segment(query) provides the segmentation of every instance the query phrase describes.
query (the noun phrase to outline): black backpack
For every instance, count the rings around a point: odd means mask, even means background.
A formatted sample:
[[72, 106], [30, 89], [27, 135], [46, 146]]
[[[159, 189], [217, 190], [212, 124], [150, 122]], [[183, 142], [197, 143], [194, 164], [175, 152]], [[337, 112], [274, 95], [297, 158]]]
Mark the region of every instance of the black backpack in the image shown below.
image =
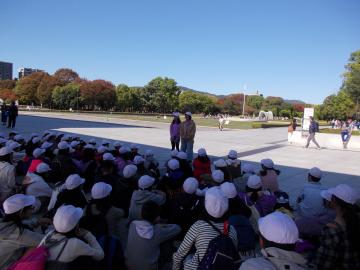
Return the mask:
[[232, 270], [239, 269], [240, 264], [240, 260], [239, 255], [229, 235], [229, 225], [227, 221], [224, 224], [224, 234], [215, 226], [210, 222], [206, 221], [211, 227], [219, 233], [219, 235], [210, 241], [207, 250], [199, 264], [198, 270]]

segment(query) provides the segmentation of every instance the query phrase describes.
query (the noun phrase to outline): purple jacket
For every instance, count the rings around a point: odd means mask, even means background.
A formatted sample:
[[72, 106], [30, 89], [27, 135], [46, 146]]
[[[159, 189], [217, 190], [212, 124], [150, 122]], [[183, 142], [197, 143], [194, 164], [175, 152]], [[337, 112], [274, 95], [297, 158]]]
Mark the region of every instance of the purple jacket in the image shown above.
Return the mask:
[[180, 124], [174, 123], [173, 122], [170, 126], [170, 136], [171, 140], [179, 140], [180, 138]]
[[[257, 202], [255, 204], [256, 209], [258, 210], [261, 217], [262, 217], [274, 211], [273, 210], [273, 209], [276, 204], [277, 200], [275, 195], [269, 195], [263, 194], [262, 196], [258, 198]], [[254, 205], [247, 193], [243, 192], [239, 192], [239, 196], [242, 201], [249, 206]]]

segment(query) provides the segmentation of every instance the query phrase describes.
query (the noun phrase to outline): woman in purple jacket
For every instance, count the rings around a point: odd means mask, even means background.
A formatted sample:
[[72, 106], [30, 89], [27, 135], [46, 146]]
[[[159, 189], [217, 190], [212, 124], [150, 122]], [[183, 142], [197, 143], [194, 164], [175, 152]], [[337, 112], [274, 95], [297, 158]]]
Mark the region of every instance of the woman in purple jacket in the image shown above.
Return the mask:
[[180, 133], [180, 123], [181, 125], [180, 115], [178, 112], [174, 112], [173, 115], [174, 117], [172, 122], [170, 126], [170, 136], [171, 146], [171, 150], [174, 150], [176, 146], [176, 150], [179, 151]]

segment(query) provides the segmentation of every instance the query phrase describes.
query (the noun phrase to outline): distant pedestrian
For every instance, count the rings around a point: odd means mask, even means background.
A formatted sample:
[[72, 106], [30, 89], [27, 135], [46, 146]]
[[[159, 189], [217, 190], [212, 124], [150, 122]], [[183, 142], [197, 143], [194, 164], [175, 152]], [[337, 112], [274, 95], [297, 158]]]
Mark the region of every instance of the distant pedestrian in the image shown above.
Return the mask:
[[171, 150], [173, 150], [176, 148], [177, 151], [179, 151], [180, 135], [180, 127], [181, 123], [180, 116], [178, 112], [174, 112], [173, 115], [173, 120], [170, 126], [170, 136], [171, 146]]
[[343, 144], [343, 148], [346, 149], [347, 149], [347, 146], [350, 140], [352, 130], [351, 126], [348, 121], [344, 121], [341, 128], [341, 136]]
[[193, 159], [193, 151], [194, 139], [196, 131], [196, 127], [195, 123], [192, 119], [192, 115], [191, 112], [186, 112], [185, 115], [185, 121], [181, 123], [180, 129], [181, 147], [181, 151], [186, 152], [187, 154], [188, 161], [192, 161]]
[[16, 119], [18, 115], [18, 108], [15, 103], [14, 100], [10, 105], [8, 113], [9, 112], [8, 128], [14, 128], [16, 124]]
[[308, 148], [311, 140], [315, 145], [316, 145], [318, 150], [322, 149], [320, 147], [320, 146], [316, 140], [315, 137], [316, 132], [319, 132], [319, 124], [315, 121], [313, 117], [310, 117], [309, 135], [307, 139], [307, 142], [305, 148]]
[[220, 115], [218, 120], [219, 122], [218, 126], [220, 131], [223, 131], [225, 120], [224, 116], [222, 115]]
[[7, 107], [5, 103], [5, 101], [1, 106], [1, 117], [2, 125], [4, 125], [5, 126], [7, 121], [8, 113]]

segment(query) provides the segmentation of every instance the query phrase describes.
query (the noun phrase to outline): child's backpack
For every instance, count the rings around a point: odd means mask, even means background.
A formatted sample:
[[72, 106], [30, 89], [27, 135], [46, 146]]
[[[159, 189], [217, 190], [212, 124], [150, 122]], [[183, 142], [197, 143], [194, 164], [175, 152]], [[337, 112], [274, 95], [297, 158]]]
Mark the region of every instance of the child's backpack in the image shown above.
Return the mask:
[[229, 220], [229, 224], [233, 226], [235, 229], [237, 233], [238, 243], [238, 251], [242, 254], [247, 255], [250, 253], [254, 254], [255, 250], [256, 240], [256, 236], [253, 228], [248, 218], [244, 216], [240, 215], [233, 215], [235, 216], [230, 216]]
[[224, 234], [215, 226], [210, 222], [206, 221], [219, 235], [210, 241], [208, 247], [204, 256], [200, 262], [198, 268], [200, 270], [232, 270], [239, 269], [240, 260], [239, 255], [229, 235], [229, 225], [227, 221], [224, 224]]

